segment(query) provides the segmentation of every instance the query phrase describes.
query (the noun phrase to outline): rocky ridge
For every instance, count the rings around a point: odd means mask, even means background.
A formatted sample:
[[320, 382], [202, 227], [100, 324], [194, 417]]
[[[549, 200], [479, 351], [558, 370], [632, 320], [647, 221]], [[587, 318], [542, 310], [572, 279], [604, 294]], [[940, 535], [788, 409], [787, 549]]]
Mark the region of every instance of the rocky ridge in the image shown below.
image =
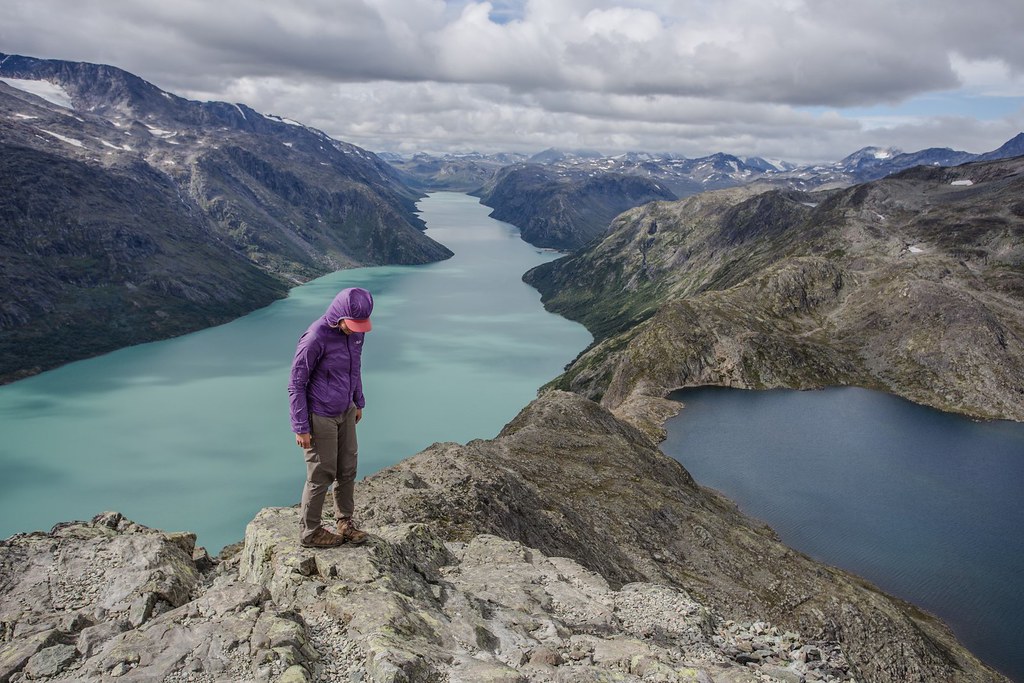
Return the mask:
[[188, 533], [158, 533], [109, 512], [87, 523], [60, 524], [50, 533], [19, 534], [0, 544], [0, 682], [37, 680], [214, 681], [641, 681], [721, 683], [828, 681], [1005, 681], [962, 648], [939, 621], [839, 570], [820, 565], [782, 545], [769, 529], [741, 515], [729, 501], [696, 485], [679, 463], [661, 454], [648, 438], [591, 401], [555, 390], [534, 401], [493, 440], [438, 445], [358, 483], [357, 497], [372, 538], [365, 546], [313, 551], [297, 545], [298, 511], [294, 508], [266, 508], [247, 526], [244, 542], [212, 561]]
[[542, 291], [546, 307], [588, 325], [596, 343], [576, 360], [555, 385], [598, 400], [657, 435], [663, 413], [643, 417], [673, 389], [713, 384], [745, 388], [814, 388], [843, 383], [881, 389], [933, 407], [983, 418], [1024, 419], [1024, 208], [1024, 157], [944, 169], [918, 168], [878, 181], [831, 192], [804, 193], [751, 186], [704, 194], [674, 203], [653, 203], [619, 216], [604, 240], [579, 253], [536, 268], [524, 278]]

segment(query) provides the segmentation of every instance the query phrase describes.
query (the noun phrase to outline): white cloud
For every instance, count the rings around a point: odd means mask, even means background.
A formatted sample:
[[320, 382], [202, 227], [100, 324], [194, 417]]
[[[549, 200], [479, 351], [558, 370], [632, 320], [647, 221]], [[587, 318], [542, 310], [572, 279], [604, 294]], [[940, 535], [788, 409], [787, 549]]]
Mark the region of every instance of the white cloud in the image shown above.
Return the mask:
[[[900, 131], [913, 141], [916, 131], [947, 132], [938, 122], [963, 111], [913, 112], [907, 124], [888, 125], [842, 113], [848, 108], [898, 107], [933, 92], [1020, 97], [1024, 60], [1024, 4], [1016, 0], [858, 0], [500, 0], [301, 0], [289, 3], [254, 0], [95, 3], [76, 0], [7, 0], [0, 41], [6, 52], [115, 64], [175, 92], [247, 103], [257, 109], [298, 119], [354, 142], [378, 149], [444, 148], [537, 149], [549, 144], [614, 150], [630, 146], [701, 153], [723, 150], [747, 155], [768, 148], [787, 159], [831, 158], [879, 141], [863, 132]], [[1010, 137], [1020, 117], [959, 119], [966, 130]], [[990, 149], [1003, 141], [990, 139], [971, 151]]]
[[583, 27], [590, 35], [612, 40], [624, 39], [629, 42], [638, 43], [647, 43], [653, 41], [663, 33], [663, 25], [659, 16], [652, 11], [620, 7], [614, 7], [607, 9], [593, 9], [584, 16], [582, 22]]
[[991, 97], [1010, 97], [1019, 98], [1024, 97], [1024, 71], [1014, 71], [1008, 63], [1002, 60], [990, 58], [978, 59], [969, 59], [957, 54], [952, 54], [949, 61], [965, 92]]

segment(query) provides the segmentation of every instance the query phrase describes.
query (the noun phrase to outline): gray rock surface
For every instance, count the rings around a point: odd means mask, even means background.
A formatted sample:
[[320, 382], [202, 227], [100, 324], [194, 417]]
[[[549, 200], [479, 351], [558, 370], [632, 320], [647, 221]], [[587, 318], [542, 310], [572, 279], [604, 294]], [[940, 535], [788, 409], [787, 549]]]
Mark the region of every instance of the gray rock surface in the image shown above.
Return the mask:
[[588, 399], [553, 391], [529, 405], [495, 440], [439, 445], [361, 482], [356, 491], [370, 539], [365, 545], [313, 551], [299, 545], [297, 508], [265, 508], [246, 528], [244, 541], [213, 560], [195, 549], [192, 534], [159, 532], [107, 512], [90, 521], [60, 524], [49, 533], [20, 534], [0, 543], [0, 681], [304, 682], [573, 682], [1004, 681], [960, 646], [939, 621], [845, 573], [815, 563], [780, 544], [770, 530], [742, 516], [729, 501], [697, 487], [681, 465], [661, 454], [646, 436]]
[[41, 650], [29, 658], [24, 669], [29, 679], [38, 679], [56, 676], [78, 656], [75, 646], [59, 644]]
[[[676, 587], [639, 582], [613, 589], [601, 576], [564, 557], [550, 557], [516, 542], [481, 533], [464, 542], [444, 542], [428, 524], [401, 524], [371, 527], [372, 540], [364, 546], [311, 551], [297, 544], [297, 509], [264, 509], [248, 527], [242, 552], [199, 580], [172, 537], [109, 514], [89, 523], [66, 524], [51, 534], [18, 535], [3, 544], [4, 577], [13, 577], [12, 563], [30, 560], [32, 568], [0, 594], [6, 638], [0, 653], [0, 680], [153, 681], [703, 681], [738, 680], [739, 671], [755, 675], [766, 666], [801, 677], [823, 669], [798, 656], [806, 649], [835, 653], [834, 665], [821, 680], [850, 680], [849, 669], [836, 643], [806, 641], [762, 623], [728, 623]], [[57, 568], [46, 557], [77, 558], [62, 576], [89, 597], [73, 605], [48, 600], [28, 606], [19, 596], [23, 587], [54, 578]], [[168, 609], [136, 626], [125, 625], [136, 595], [147, 595], [152, 581], [189, 587], [189, 593], [169, 595]], [[763, 656], [751, 665], [742, 663], [743, 644], [760, 635]], [[85, 560], [103, 551], [110, 564], [102, 571], [88, 570]], [[118, 585], [118, 600], [107, 597], [113, 584]]]

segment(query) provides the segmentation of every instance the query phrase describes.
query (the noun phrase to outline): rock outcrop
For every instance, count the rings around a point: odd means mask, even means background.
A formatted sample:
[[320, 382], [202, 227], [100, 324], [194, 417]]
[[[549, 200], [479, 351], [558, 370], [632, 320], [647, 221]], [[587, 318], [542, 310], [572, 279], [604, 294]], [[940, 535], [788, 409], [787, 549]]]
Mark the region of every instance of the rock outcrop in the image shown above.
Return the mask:
[[244, 540], [212, 561], [188, 533], [163, 534], [108, 512], [87, 523], [62, 524], [49, 533], [19, 534], [0, 544], [0, 681], [360, 681], [673, 682], [730, 683], [832, 681], [1004, 681], [960, 646], [941, 622], [843, 572], [823, 566], [783, 546], [769, 529], [741, 515], [730, 502], [696, 485], [680, 464], [661, 454], [648, 438], [590, 400], [555, 390], [531, 404], [493, 440], [439, 445], [358, 483], [357, 496], [371, 540], [363, 546], [314, 551], [299, 546], [296, 508], [265, 508], [247, 527]]
[[613, 590], [603, 578], [565, 557], [547, 557], [516, 542], [481, 534], [465, 542], [443, 542], [427, 524], [377, 526], [367, 546], [314, 551], [296, 543], [297, 509], [264, 509], [249, 526], [242, 552], [201, 575], [187, 551], [195, 537], [157, 533], [108, 512], [89, 523], [66, 524], [52, 533], [14, 537], [0, 549], [5, 574], [21, 563], [22, 568], [0, 596], [5, 639], [0, 646], [0, 681], [378, 681], [636, 681], [754, 682], [762, 673], [781, 681], [850, 680], [849, 667], [837, 643], [810, 641], [766, 623], [724, 621], [677, 588], [637, 582]]
[[217, 675], [235, 669], [239, 643], [249, 641], [256, 630], [284, 630], [294, 622], [264, 610], [265, 589], [242, 582], [228, 573], [200, 571], [213, 565], [202, 550], [195, 551], [193, 534], [165, 534], [134, 524], [116, 513], [105, 513], [89, 523], [60, 524], [50, 533], [18, 534], [0, 545], [0, 681], [35, 680], [110, 680], [124, 675], [125, 680], [170, 681], [192, 670]]

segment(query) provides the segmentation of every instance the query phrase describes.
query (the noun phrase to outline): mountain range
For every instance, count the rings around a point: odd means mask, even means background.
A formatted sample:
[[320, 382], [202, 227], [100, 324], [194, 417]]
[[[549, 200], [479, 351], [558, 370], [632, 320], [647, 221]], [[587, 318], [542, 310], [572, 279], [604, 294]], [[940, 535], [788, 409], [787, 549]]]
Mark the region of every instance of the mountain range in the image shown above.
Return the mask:
[[[500, 219], [519, 225], [524, 239], [540, 246], [574, 251], [602, 241], [614, 216], [636, 206], [690, 196], [705, 189], [743, 187], [742, 195], [778, 188], [814, 192], [880, 178], [913, 166], [941, 167], [1024, 154], [1024, 133], [988, 154], [975, 155], [944, 148], [906, 154], [894, 149], [865, 148], [833, 164], [799, 167], [784, 161], [716, 154], [697, 159], [641, 153], [614, 156], [550, 149], [530, 157], [518, 154], [381, 157], [294, 121], [259, 113], [242, 104], [189, 101], [114, 67], [0, 54], [0, 221], [0, 283], [6, 294], [0, 308], [0, 381], [8, 381], [72, 360], [139, 342], [163, 338], [223, 322], [284, 296], [290, 286], [339, 268], [361, 265], [422, 263], [449, 257], [451, 252], [424, 236], [414, 203], [424, 190], [472, 188]], [[655, 248], [659, 241], [652, 232], [645, 241]], [[641, 258], [657, 257], [645, 247]]]
[[373, 154], [293, 121], [259, 113], [242, 104], [187, 101], [115, 67], [0, 54], [0, 265], [0, 285], [5, 293], [0, 314], [0, 382], [15, 379], [71, 360], [224, 322], [285, 296], [289, 287], [340, 268], [364, 265], [425, 263], [450, 257], [451, 252], [425, 236], [414, 206], [419, 194], [405, 185], [393, 168]]
[[794, 189], [809, 190], [850, 185], [878, 179], [915, 166], [953, 166], [968, 162], [1008, 158], [1024, 154], [1024, 133], [1020, 133], [995, 150], [979, 154], [945, 148], [932, 148], [906, 153], [897, 148], [865, 147], [835, 162], [801, 165], [782, 160], [757, 157], [743, 157], [721, 152], [698, 158], [689, 158], [673, 153], [630, 152], [614, 155], [605, 155], [595, 151], [574, 151], [551, 148], [530, 156], [508, 153], [494, 154], [470, 153], [436, 155], [420, 153], [408, 159], [396, 154], [381, 155], [403, 172], [411, 185], [433, 190], [477, 191], [495, 181], [493, 176], [514, 166], [543, 166], [561, 174], [594, 176], [607, 173], [639, 176], [660, 183], [679, 198], [706, 191], [756, 182], [767, 182]]
[[503, 168], [525, 162], [527, 158], [525, 155], [510, 153], [488, 155], [476, 153], [436, 155], [425, 153], [418, 153], [409, 158], [394, 153], [381, 153], [380, 157], [394, 167], [407, 185], [425, 191], [447, 191], [470, 192], [478, 190], [490, 181]]
[[800, 166], [785, 161], [718, 153], [696, 159], [673, 154], [655, 154], [632, 152], [609, 157], [593, 151], [546, 150], [527, 158], [517, 155], [454, 154], [438, 156], [419, 154], [408, 160], [391, 156], [411, 185], [427, 190], [454, 190], [472, 193], [493, 209], [492, 217], [518, 225], [525, 240], [537, 246], [576, 250], [604, 233], [611, 219], [620, 212], [655, 200], [683, 198], [707, 191], [756, 183], [764, 189], [779, 187], [806, 191], [842, 187], [874, 180], [917, 166], [953, 166], [972, 161], [1000, 159], [1024, 154], [1024, 132], [997, 149], [980, 155], [944, 148], [933, 148], [906, 154], [895, 148], [866, 147], [834, 163]]

